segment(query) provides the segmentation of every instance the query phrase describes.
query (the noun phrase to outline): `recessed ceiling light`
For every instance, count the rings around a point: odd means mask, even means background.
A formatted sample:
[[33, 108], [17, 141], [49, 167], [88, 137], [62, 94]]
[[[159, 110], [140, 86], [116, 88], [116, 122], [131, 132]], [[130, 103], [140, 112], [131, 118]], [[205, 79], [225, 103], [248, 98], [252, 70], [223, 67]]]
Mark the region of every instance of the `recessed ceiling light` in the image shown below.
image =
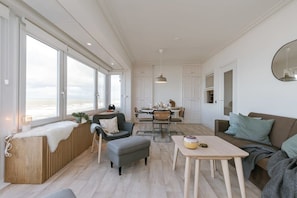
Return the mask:
[[89, 42], [85, 44], [89, 45], [87, 46], [91, 46], [93, 44]]
[[111, 62], [112, 67], [114, 65], [116, 64], [113, 62]]

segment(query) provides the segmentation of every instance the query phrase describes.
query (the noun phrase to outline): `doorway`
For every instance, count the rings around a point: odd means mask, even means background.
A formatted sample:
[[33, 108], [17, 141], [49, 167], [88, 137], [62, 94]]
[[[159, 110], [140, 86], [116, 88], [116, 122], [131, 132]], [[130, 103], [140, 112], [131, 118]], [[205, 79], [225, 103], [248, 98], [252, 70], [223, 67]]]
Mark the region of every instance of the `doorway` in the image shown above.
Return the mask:
[[231, 112], [236, 112], [236, 103], [237, 105], [236, 97], [237, 93], [236, 92], [236, 80], [235, 82], [236, 76], [236, 62], [231, 63], [225, 66], [221, 67], [220, 72], [220, 82], [219, 101], [219, 106], [218, 104], [219, 110], [219, 114], [221, 118], [228, 119]]

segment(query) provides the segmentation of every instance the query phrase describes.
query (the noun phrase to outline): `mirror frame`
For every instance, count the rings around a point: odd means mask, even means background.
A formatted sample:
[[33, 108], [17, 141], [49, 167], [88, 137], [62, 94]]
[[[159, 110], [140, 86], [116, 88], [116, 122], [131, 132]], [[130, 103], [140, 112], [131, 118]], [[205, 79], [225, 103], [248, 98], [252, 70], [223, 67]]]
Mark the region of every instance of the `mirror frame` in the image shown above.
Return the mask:
[[[275, 78], [279, 80], [284, 82], [293, 81], [297, 81], [297, 39], [292, 41], [285, 44], [280, 48], [278, 50], [275, 54], [272, 60], [271, 67], [272, 72]], [[295, 67], [292, 66], [292, 62], [296, 62]]]

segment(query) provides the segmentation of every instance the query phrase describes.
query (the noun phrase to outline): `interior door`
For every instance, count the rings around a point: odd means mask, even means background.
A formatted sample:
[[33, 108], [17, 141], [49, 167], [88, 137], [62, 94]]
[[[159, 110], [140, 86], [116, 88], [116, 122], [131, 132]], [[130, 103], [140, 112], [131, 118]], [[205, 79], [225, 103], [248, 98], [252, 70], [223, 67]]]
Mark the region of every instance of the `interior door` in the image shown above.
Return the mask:
[[199, 76], [183, 76], [183, 105], [185, 108], [185, 114], [184, 121], [187, 123], [199, 123], [201, 122], [200, 118], [201, 100], [200, 94], [201, 86], [201, 77]]
[[220, 72], [219, 95], [218, 106], [219, 110], [219, 114], [222, 119], [228, 119], [229, 117], [230, 112], [236, 112], [237, 101], [236, 100], [237, 96], [236, 89], [236, 61], [232, 63], [225, 66], [221, 67]]

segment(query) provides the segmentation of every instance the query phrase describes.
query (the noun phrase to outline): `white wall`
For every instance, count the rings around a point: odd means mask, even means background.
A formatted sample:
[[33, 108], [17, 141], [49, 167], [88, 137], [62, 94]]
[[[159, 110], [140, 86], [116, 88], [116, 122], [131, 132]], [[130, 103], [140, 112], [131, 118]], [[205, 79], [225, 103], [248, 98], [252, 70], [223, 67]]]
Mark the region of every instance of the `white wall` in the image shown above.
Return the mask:
[[[182, 66], [180, 65], [162, 65], [162, 71], [163, 75], [167, 78], [168, 83], [164, 84], [158, 84], [154, 83], [153, 102], [155, 104], [159, 102], [162, 102], [166, 104], [169, 103], [169, 99], [171, 99], [175, 101], [176, 102], [176, 106], [182, 106]], [[154, 78], [160, 75], [160, 68], [155, 66], [154, 71]]]
[[[215, 72], [215, 100], [217, 100], [219, 90], [218, 81], [218, 74], [219, 68], [231, 62], [236, 61], [237, 65], [237, 95], [237, 111], [244, 114], [247, 114], [252, 111], [257, 112], [280, 115], [297, 118], [297, 109], [296, 105], [297, 93], [297, 82], [283, 82], [276, 79], [271, 72], [271, 63], [274, 55], [281, 46], [290, 41], [297, 39], [297, 25], [296, 21], [297, 15], [297, 1], [293, 1], [277, 13], [270, 17], [239, 39], [203, 64], [203, 77], [213, 71]], [[214, 119], [219, 117], [217, 104], [211, 105], [202, 103], [202, 123], [213, 129]]]
[[[4, 183], [4, 141], [6, 136], [12, 133], [17, 131], [18, 111], [18, 98], [17, 94], [18, 90], [18, 83], [17, 79], [19, 78], [18, 71], [18, 63], [19, 49], [20, 47], [18, 42], [19, 34], [19, 19], [12, 14], [9, 14], [12, 16], [7, 20], [1, 17], [0, 21], [1, 25], [0, 24], [1, 34], [5, 35], [5, 37], [1, 37], [1, 44], [0, 51], [1, 49], [0, 72], [0, 111], [0, 156], [0, 189], [7, 184]], [[5, 80], [8, 83], [4, 83]]]

